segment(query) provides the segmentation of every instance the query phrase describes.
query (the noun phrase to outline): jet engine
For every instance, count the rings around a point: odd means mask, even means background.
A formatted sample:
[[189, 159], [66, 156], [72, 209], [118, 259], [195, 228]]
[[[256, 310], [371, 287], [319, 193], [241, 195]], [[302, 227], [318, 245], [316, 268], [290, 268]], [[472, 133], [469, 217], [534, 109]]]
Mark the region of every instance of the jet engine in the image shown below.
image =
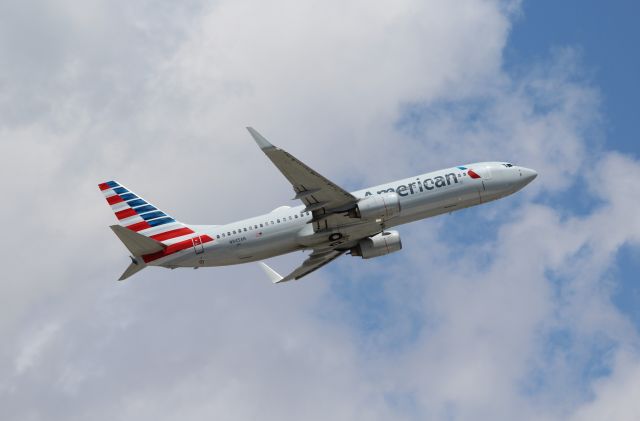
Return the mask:
[[386, 231], [371, 237], [360, 240], [359, 242], [351, 251], [351, 256], [360, 256], [364, 259], [374, 258], [401, 250], [402, 246], [400, 235], [397, 231], [392, 230]]
[[350, 216], [373, 220], [378, 219], [389, 219], [399, 214], [401, 210], [399, 196], [394, 192], [380, 194], [369, 196], [359, 201], [353, 215]]

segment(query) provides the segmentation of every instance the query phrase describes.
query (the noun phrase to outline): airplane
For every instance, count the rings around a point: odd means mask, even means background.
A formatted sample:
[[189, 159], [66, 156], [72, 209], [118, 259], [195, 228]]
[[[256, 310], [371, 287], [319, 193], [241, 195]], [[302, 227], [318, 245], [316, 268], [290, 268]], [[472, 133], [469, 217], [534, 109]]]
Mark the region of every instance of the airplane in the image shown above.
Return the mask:
[[[281, 206], [266, 214], [222, 225], [193, 225], [180, 222], [117, 182], [109, 181], [98, 184], [119, 223], [109, 226], [131, 253], [131, 263], [118, 280], [124, 280], [148, 266], [156, 266], [173, 269], [187, 267], [195, 268], [230, 265], [257, 261], [273, 284], [302, 278], [346, 253], [366, 260], [402, 250], [400, 232], [388, 228], [493, 201], [517, 192], [536, 178], [536, 171], [506, 162], [482, 162], [463, 165], [423, 174], [353, 192], [348, 192], [284, 150], [273, 145], [254, 129], [248, 126], [249, 132], [259, 147], [291, 184], [295, 194], [292, 200], [300, 200], [303, 204], [295, 207]], [[312, 251], [303, 263], [284, 277], [261, 260], [295, 251]]]

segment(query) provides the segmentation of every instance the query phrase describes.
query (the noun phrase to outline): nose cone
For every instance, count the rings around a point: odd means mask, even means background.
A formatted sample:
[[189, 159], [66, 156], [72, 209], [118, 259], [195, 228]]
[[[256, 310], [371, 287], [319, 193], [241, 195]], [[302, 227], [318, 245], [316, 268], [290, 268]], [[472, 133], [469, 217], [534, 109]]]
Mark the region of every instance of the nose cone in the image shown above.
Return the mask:
[[523, 187], [528, 184], [536, 178], [538, 174], [535, 170], [523, 167], [519, 167], [520, 177], [520, 182], [522, 186]]

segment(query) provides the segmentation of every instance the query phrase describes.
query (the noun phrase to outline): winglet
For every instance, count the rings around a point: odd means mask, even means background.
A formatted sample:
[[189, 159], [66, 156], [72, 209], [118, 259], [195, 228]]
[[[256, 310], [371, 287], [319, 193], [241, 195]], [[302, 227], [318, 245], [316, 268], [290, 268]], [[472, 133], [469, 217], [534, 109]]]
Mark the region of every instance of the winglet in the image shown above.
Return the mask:
[[266, 264], [263, 262], [258, 262], [271, 281], [275, 284], [281, 282], [284, 278], [274, 270]]
[[273, 145], [268, 141], [259, 133], [254, 129], [251, 127], [247, 127], [247, 129], [258, 145], [262, 150], [275, 149], [275, 146]]

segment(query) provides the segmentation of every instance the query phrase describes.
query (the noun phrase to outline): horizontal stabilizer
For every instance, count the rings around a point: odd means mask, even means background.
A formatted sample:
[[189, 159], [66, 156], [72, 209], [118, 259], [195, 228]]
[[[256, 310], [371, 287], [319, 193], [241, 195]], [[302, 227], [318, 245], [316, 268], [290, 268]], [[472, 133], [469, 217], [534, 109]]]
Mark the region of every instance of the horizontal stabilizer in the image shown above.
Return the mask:
[[118, 237], [134, 256], [140, 256], [150, 254], [163, 250], [166, 247], [161, 243], [149, 237], [140, 234], [119, 225], [109, 226]]
[[132, 262], [127, 268], [118, 280], [122, 281], [133, 275], [139, 271], [146, 267], [146, 265], [145, 264], [132, 259]]

